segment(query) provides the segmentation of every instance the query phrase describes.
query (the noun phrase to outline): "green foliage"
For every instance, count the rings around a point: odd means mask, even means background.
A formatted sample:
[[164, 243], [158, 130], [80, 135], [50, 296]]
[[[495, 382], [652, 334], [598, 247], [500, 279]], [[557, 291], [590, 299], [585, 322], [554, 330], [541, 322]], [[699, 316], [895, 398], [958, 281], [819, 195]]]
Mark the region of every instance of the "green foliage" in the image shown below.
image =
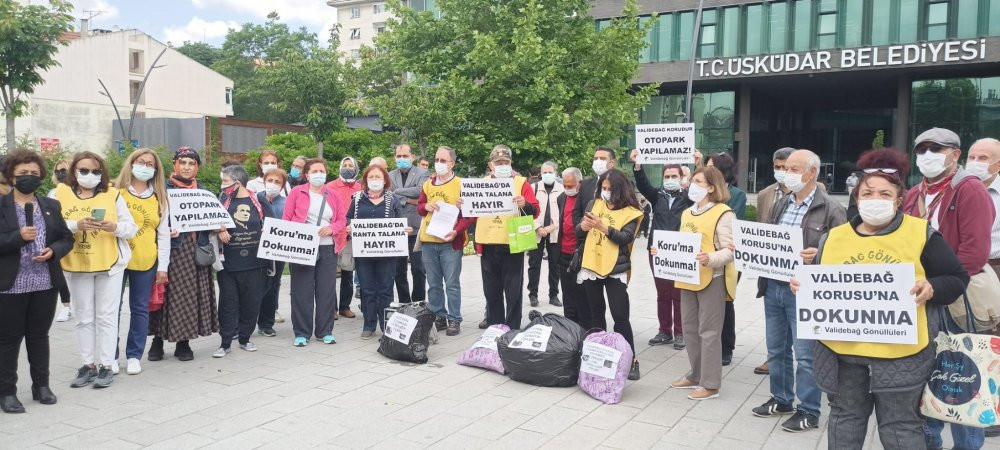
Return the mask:
[[[335, 175], [339, 172], [339, 161], [346, 156], [352, 156], [359, 160], [361, 165], [366, 165], [373, 157], [380, 156], [384, 158], [392, 164], [392, 148], [398, 141], [399, 137], [398, 133], [389, 132], [383, 133], [375, 133], [367, 129], [350, 129], [334, 133], [325, 139], [324, 152], [324, 158], [327, 162], [328, 174]], [[269, 136], [266, 147], [277, 152], [279, 156], [279, 165], [287, 171], [290, 167], [293, 160], [300, 155], [310, 159], [316, 157], [317, 151], [317, 145], [312, 137], [297, 133], [284, 133]], [[256, 162], [261, 151], [255, 151], [247, 154], [247, 159], [244, 165], [248, 173], [254, 178], [258, 173]]]
[[872, 147], [870, 148], [876, 149], [885, 148], [885, 133], [883, 129], [878, 129], [872, 143]]
[[[551, 158], [562, 166], [585, 166], [593, 147], [619, 138], [624, 127], [636, 121], [636, 111], [648, 102], [654, 87], [631, 88], [639, 67], [638, 57], [648, 25], [639, 25], [635, 0], [626, 1], [622, 19], [599, 31], [587, 13], [591, 3], [586, 0], [514, 0], [502, 2], [491, 0], [438, 0], [441, 19], [429, 12], [416, 12], [395, 0], [389, 6], [399, 16], [377, 40], [378, 54], [362, 64], [362, 73], [377, 76], [362, 88], [385, 125], [400, 128], [421, 154], [431, 154], [434, 147], [443, 143], [458, 150], [461, 172], [482, 172], [492, 145], [507, 144], [514, 150], [516, 167], [529, 167]], [[402, 67], [412, 74], [412, 81], [401, 84], [387, 75]]]
[[187, 56], [205, 66], [210, 67], [218, 61], [222, 56], [222, 52], [220, 48], [214, 47], [209, 44], [202, 42], [197, 42], [185, 41], [181, 46], [176, 48], [177, 51]]
[[314, 136], [324, 137], [334, 132], [345, 128], [346, 123], [343, 117], [346, 102], [355, 97], [350, 87], [343, 81], [352, 70], [352, 66], [341, 63], [336, 48], [323, 49], [314, 43], [307, 52], [299, 48], [289, 48], [282, 53], [280, 58], [258, 69], [258, 82], [273, 96], [270, 105], [277, 113], [292, 118], [297, 122], [301, 121]]
[[68, 2], [60, 0], [49, 0], [47, 5], [34, 5], [12, 0], [0, 0], [0, 107], [7, 120], [6, 137], [6, 145], [9, 150], [15, 147], [14, 118], [22, 116], [27, 106], [26, 95], [33, 93], [36, 86], [43, 82], [42, 72], [59, 64], [54, 58], [59, 46], [69, 44], [62, 35], [72, 30], [73, 18], [70, 14], [74, 6]]
[[743, 220], [750, 221], [757, 221], [757, 209], [755, 205], [748, 203], [746, 207], [744, 218]]

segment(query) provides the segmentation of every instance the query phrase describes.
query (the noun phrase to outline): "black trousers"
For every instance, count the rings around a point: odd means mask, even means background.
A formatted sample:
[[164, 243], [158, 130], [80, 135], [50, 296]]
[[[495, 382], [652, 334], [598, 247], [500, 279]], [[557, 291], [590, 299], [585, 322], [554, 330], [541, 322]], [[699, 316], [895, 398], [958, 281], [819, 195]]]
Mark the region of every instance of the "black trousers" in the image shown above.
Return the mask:
[[21, 294], [0, 294], [0, 395], [15, 395], [16, 391], [18, 358], [22, 340], [25, 341], [33, 387], [49, 387], [49, 330], [54, 318], [58, 294], [58, 289], [52, 289]]
[[[422, 252], [413, 250], [418, 237], [415, 229], [415, 234], [408, 237], [408, 242], [410, 253], [409, 257], [402, 257], [398, 259], [395, 274], [395, 286], [399, 303], [421, 302], [425, 300], [426, 296], [426, 278], [422, 258]], [[407, 265], [413, 279], [413, 287], [411, 294], [407, 278]]]
[[482, 246], [481, 266], [484, 294], [487, 305], [487, 320], [490, 325], [497, 324], [505, 324], [512, 329], [520, 329], [522, 312], [524, 257], [523, 253], [510, 254], [508, 245], [486, 244]]
[[558, 242], [554, 243], [548, 243], [548, 238], [541, 240], [538, 248], [528, 252], [528, 291], [530, 296], [538, 296], [543, 250], [548, 256], [548, 295], [550, 299], [558, 296], [559, 292], [558, 260], [561, 253], [560, 245]]
[[558, 271], [562, 287], [563, 295], [562, 299], [564, 311], [564, 316], [578, 324], [586, 330], [589, 329], [592, 321], [588, 302], [586, 297], [586, 293], [582, 285], [577, 283], [577, 279], [578, 271], [569, 271], [569, 266], [573, 255], [559, 252], [559, 260]]
[[217, 280], [219, 287], [219, 327], [221, 339], [221, 347], [229, 349], [234, 335], [238, 337], [239, 344], [247, 343], [257, 324], [261, 303], [267, 287], [268, 279], [265, 267], [243, 271], [231, 272], [224, 270], [217, 272]]
[[338, 310], [342, 311], [349, 308], [354, 294], [354, 271], [341, 270], [340, 275], [340, 293]]
[[614, 331], [622, 335], [635, 353], [634, 338], [630, 320], [630, 302], [626, 284], [617, 279], [611, 278], [594, 280], [586, 280], [582, 285], [587, 294], [587, 300], [592, 320], [590, 326], [584, 329], [595, 328], [607, 330], [605, 313], [606, 309], [604, 293], [607, 292], [607, 306], [610, 310], [614, 324]]
[[722, 332], [721, 335], [722, 349], [722, 353], [731, 355], [734, 351], [736, 338], [735, 327], [735, 318], [734, 301], [725, 301], [725, 313]]
[[268, 277], [266, 285], [266, 292], [262, 300], [258, 319], [257, 323], [259, 328], [273, 328], [275, 324], [275, 316], [278, 306], [278, 300], [281, 284], [281, 280], [285, 265], [283, 261], [274, 261], [274, 265], [275, 275]]

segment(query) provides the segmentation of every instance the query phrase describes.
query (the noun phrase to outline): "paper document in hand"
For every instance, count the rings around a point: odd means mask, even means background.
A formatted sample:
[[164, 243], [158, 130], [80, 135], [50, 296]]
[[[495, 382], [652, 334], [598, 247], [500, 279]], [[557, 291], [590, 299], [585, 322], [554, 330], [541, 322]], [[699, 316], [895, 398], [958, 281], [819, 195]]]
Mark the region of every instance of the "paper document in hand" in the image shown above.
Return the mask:
[[426, 231], [429, 235], [445, 239], [447, 234], [453, 231], [459, 215], [459, 208], [451, 204], [439, 201], [434, 204], [439, 208], [432, 213], [431, 221], [429, 223]]

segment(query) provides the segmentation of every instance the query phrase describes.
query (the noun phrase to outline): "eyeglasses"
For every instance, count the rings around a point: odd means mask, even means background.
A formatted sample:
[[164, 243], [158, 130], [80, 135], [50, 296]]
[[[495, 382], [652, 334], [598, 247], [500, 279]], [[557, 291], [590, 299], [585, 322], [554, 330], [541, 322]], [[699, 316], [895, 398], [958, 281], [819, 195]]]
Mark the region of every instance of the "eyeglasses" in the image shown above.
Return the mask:
[[929, 151], [935, 153], [939, 152], [947, 147], [931, 143], [924, 144], [922, 143], [915, 148], [915, 152], [918, 154], [923, 154]]
[[99, 169], [94, 169], [78, 168], [77, 171], [79, 175], [86, 176], [93, 174], [97, 176], [101, 176], [103, 174], [103, 170]]
[[898, 169], [888, 168], [870, 168], [868, 169], [863, 169], [864, 173], [867, 174], [877, 173], [878, 172], [888, 174], [894, 174], [898, 173]]
[[64, 175], [67, 173], [67, 169], [58, 169], [54, 171], [56, 172], [55, 173]]

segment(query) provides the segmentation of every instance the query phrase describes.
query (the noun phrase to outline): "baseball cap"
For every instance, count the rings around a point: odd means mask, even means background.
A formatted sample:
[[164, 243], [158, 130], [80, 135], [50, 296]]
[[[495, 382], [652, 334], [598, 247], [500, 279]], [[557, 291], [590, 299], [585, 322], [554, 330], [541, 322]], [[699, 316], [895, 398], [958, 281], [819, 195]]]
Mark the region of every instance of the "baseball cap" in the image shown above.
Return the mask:
[[512, 161], [512, 153], [509, 147], [499, 145], [494, 147], [489, 156], [489, 161], [492, 162], [503, 160], [505, 160], [509, 162]]
[[932, 142], [944, 147], [955, 148], [961, 148], [961, 144], [959, 136], [957, 134], [950, 130], [942, 128], [932, 128], [921, 133], [914, 141], [914, 148], [925, 142]]

